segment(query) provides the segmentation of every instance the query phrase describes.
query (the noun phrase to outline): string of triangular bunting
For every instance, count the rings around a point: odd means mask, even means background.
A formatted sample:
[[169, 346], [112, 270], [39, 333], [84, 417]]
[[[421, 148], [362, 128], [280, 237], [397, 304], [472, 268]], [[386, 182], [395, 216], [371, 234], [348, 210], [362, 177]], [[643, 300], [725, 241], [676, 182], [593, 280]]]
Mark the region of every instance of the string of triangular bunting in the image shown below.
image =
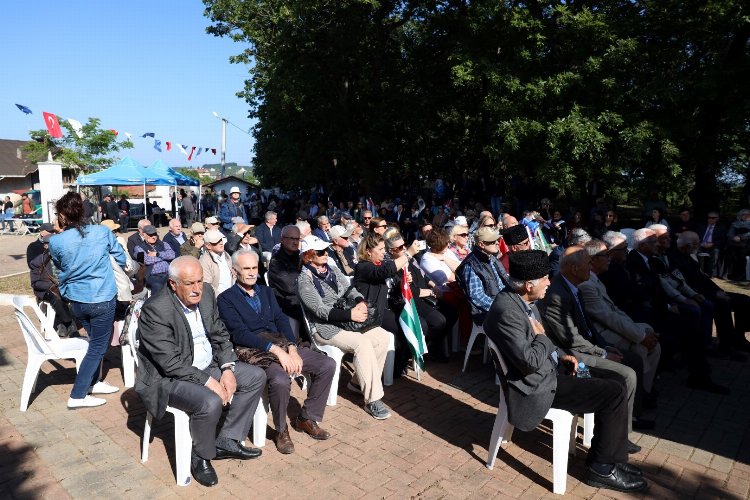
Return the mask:
[[[150, 138], [154, 140], [154, 147], [159, 153], [163, 152], [163, 147], [168, 151], [172, 150], [173, 145], [178, 146], [180, 152], [186, 156], [189, 161], [203, 153], [210, 151], [215, 156], [218, 149], [206, 147], [189, 146], [158, 138], [154, 132], [146, 132], [139, 137], [144, 138]], [[51, 137], [56, 138], [62, 138], [63, 134], [60, 125], [58, 116], [52, 113], [47, 112], [43, 112], [43, 117], [48, 131]], [[79, 138], [83, 137], [82, 125], [79, 121], [69, 117], [67, 121]], [[34, 113], [31, 109], [21, 104], [14, 104], [21, 112], [29, 115]], [[132, 134], [128, 132], [123, 132], [128, 141], [132, 139]], [[110, 129], [108, 130], [116, 136], [120, 135], [116, 129]]]

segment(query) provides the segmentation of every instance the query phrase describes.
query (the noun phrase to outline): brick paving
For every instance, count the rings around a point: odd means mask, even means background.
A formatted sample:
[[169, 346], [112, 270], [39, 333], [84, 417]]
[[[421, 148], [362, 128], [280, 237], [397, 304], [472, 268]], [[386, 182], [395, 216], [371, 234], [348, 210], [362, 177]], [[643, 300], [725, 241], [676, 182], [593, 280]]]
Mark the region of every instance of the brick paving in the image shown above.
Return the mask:
[[[481, 365], [480, 355], [471, 359], [468, 372], [462, 375], [459, 354], [447, 365], [429, 365], [420, 382], [408, 376], [386, 389], [385, 399], [395, 412], [391, 419], [378, 423], [361, 410], [361, 398], [344, 389], [349, 374], [342, 373], [338, 405], [327, 409], [323, 426], [334, 434], [330, 440], [318, 442], [294, 431], [295, 455], [280, 455], [269, 438], [261, 459], [249, 461], [215, 461], [220, 483], [207, 489], [194, 482], [188, 487], [177, 487], [174, 479], [173, 430], [170, 416], [155, 424], [148, 463], [140, 464], [140, 441], [146, 413], [133, 389], [108, 396], [106, 406], [69, 412], [65, 406], [75, 373], [72, 361], [45, 363], [27, 413], [18, 410], [27, 349], [10, 306], [0, 307], [0, 498], [195, 498], [199, 497], [300, 498], [560, 498], [551, 493], [551, 436], [544, 424], [532, 433], [514, 432], [513, 442], [499, 451], [494, 471], [484, 467], [498, 396], [491, 367]], [[750, 485], [750, 363], [712, 361], [715, 380], [732, 386], [732, 396], [724, 397], [688, 390], [682, 383], [685, 373], [664, 373], [658, 385], [661, 392], [655, 431], [630, 436], [644, 448], [631, 461], [643, 468], [651, 486], [640, 498], [749, 498]], [[580, 451], [568, 466], [567, 496], [578, 498], [618, 498], [630, 496], [586, 486], [580, 480], [585, 477], [584, 452]], [[106, 380], [122, 387], [119, 348], [112, 348], [105, 359]], [[295, 386], [289, 414], [296, 415], [303, 393]]]

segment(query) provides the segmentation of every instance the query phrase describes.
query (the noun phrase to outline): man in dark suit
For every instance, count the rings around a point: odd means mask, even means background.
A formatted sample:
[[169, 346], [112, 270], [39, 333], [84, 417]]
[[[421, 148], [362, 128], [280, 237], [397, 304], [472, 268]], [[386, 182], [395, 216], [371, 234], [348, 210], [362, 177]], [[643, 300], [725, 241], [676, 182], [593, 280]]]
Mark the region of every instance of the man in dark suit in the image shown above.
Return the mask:
[[281, 228], [277, 226], [277, 213], [269, 210], [265, 215], [265, 222], [257, 227], [255, 231], [255, 235], [261, 247], [262, 252], [269, 254], [266, 261], [270, 260], [270, 255], [275, 245], [279, 244], [281, 240]]
[[[571, 246], [564, 251], [560, 263], [560, 272], [553, 280], [544, 298], [539, 304], [545, 329], [553, 343], [574, 355], [588, 366], [592, 374], [598, 377], [624, 380], [627, 396], [629, 421], [628, 430], [653, 428], [653, 421], [639, 419], [633, 422], [634, 408], [636, 416], [640, 411], [635, 406], [636, 392], [643, 375], [643, 362], [638, 355], [629, 351], [623, 352], [601, 340], [591, 321], [585, 316], [583, 297], [577, 286], [589, 279], [591, 271], [591, 258], [582, 246]], [[629, 442], [629, 450], [636, 453], [640, 448]]]
[[163, 237], [163, 242], [171, 247], [177, 257], [180, 255], [180, 248], [188, 239], [186, 234], [182, 231], [182, 227], [179, 220], [175, 218], [169, 221], [169, 232]]
[[719, 277], [721, 273], [719, 268], [721, 256], [721, 250], [726, 243], [726, 229], [719, 224], [719, 212], [712, 211], [707, 214], [707, 223], [697, 226], [697, 233], [700, 239], [700, 247], [698, 251], [698, 256], [700, 260], [702, 270], [710, 277]]
[[[139, 323], [138, 375], [135, 388], [150, 413], [157, 418], [163, 417], [168, 405], [189, 413], [193, 448], [191, 460], [191, 471], [196, 480], [205, 486], [217, 485], [218, 479], [210, 460], [227, 458], [248, 459], [260, 456], [261, 450], [245, 447], [240, 443], [248, 434], [266, 379], [262, 369], [238, 361], [227, 331], [219, 316], [212, 287], [203, 283], [203, 272], [199, 261], [190, 255], [174, 259], [169, 268], [169, 286], [150, 298], [142, 308]], [[221, 426], [216, 428], [224, 412], [224, 419]]]
[[129, 236], [127, 240], [127, 246], [128, 252], [133, 260], [136, 258], [135, 253], [135, 248], [140, 245], [144, 243], [145, 239], [145, 233], [143, 233], [143, 229], [147, 226], [151, 225], [149, 219], [141, 219], [138, 223], [137, 228], [137, 232]]
[[275, 361], [264, 367], [269, 387], [269, 401], [277, 433], [275, 442], [278, 450], [284, 454], [294, 453], [294, 448], [287, 425], [287, 408], [290, 400], [291, 378], [310, 373], [312, 381], [300, 413], [292, 422], [293, 429], [303, 432], [318, 440], [327, 440], [331, 435], [316, 424], [323, 419], [326, 403], [336, 368], [336, 362], [326, 355], [299, 344], [299, 339], [293, 332], [288, 319], [279, 306], [272, 290], [265, 286], [257, 284], [259, 258], [253, 250], [239, 250], [232, 255], [232, 262], [237, 278], [237, 283], [218, 296], [219, 314], [227, 326], [234, 344], [267, 352], [275, 356]]
[[624, 385], [614, 380], [595, 378], [578, 378], [574, 375], [577, 369], [577, 359], [557, 347], [546, 335], [534, 302], [543, 298], [549, 285], [549, 264], [544, 251], [513, 252], [509, 258], [509, 285], [497, 295], [484, 321], [484, 330], [490, 339], [497, 345], [508, 365], [508, 371], [503, 388], [507, 395], [509, 422], [522, 431], [532, 431], [543, 419], [550, 408], [563, 409], [575, 414], [594, 412], [595, 418], [594, 437], [586, 460], [589, 470], [586, 483], [592, 486], [615, 489], [621, 491], [639, 491], [646, 488], [646, 483], [637, 467], [627, 464], [627, 448], [628, 412]]

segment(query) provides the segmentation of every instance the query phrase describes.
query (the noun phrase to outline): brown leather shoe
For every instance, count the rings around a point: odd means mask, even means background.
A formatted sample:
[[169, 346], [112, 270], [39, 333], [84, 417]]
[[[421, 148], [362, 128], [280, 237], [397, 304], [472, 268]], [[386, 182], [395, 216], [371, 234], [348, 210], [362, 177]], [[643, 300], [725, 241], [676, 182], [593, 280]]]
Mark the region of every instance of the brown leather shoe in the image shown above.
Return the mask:
[[291, 439], [288, 427], [282, 432], [277, 432], [275, 443], [278, 451], [283, 454], [290, 454], [294, 452], [294, 445]]
[[330, 433], [320, 428], [316, 422], [312, 420], [303, 420], [298, 417], [296, 417], [292, 423], [294, 429], [299, 432], [304, 432], [316, 440], [325, 440], [330, 438]]

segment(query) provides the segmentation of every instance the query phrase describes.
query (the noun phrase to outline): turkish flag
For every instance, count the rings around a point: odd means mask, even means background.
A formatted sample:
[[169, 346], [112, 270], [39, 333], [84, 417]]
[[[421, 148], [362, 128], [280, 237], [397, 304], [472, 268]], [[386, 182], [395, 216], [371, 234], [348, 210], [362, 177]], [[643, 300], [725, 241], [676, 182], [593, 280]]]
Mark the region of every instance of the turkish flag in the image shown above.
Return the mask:
[[53, 114], [47, 112], [43, 112], [43, 116], [49, 133], [51, 137], [56, 138], [62, 138], [63, 136], [61, 128], [57, 117]]
[[166, 147], [167, 151], [170, 151], [172, 146], [172, 145], [170, 141], [166, 141]]

